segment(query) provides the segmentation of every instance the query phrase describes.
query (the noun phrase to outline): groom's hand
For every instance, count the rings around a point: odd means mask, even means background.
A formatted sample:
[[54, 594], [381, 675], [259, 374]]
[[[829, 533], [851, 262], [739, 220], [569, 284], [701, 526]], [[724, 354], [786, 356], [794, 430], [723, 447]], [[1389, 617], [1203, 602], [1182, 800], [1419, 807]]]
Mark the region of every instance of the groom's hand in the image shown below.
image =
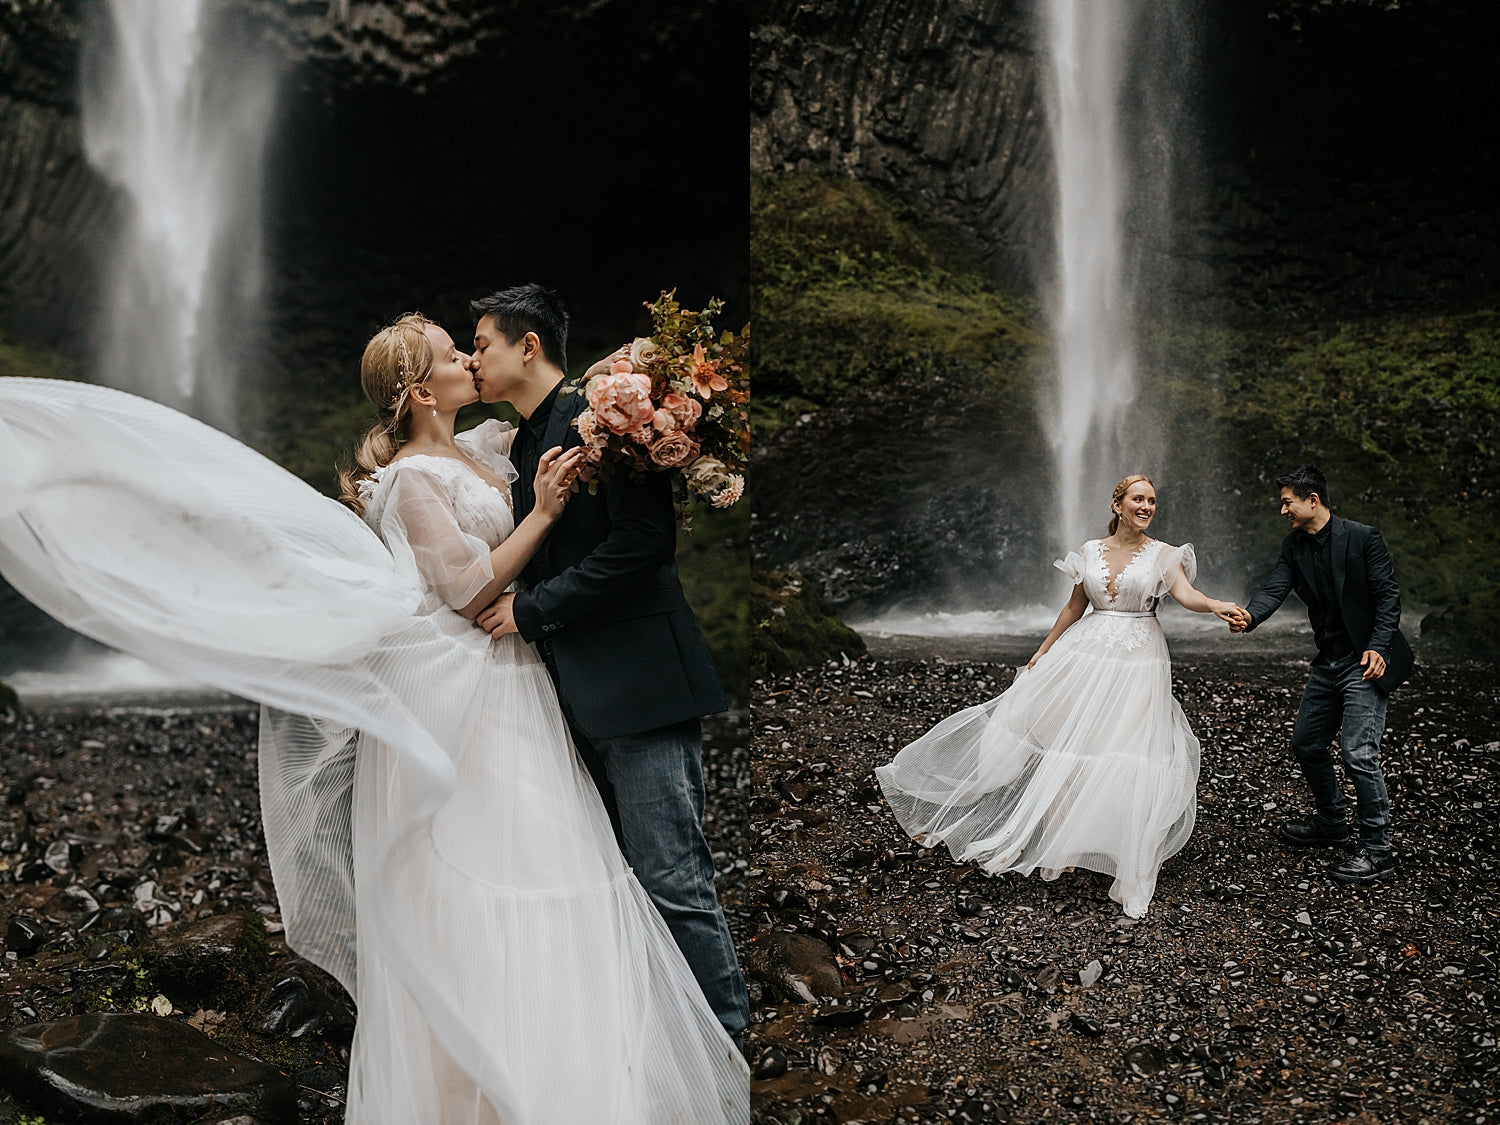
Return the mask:
[[476, 617], [476, 624], [485, 629], [496, 639], [518, 631], [513, 612], [514, 593], [503, 593], [493, 603]]
[[1386, 661], [1379, 653], [1373, 650], [1367, 650], [1362, 654], [1360, 662], [1365, 670], [1362, 675], [1362, 680], [1367, 681], [1378, 679], [1386, 671]]

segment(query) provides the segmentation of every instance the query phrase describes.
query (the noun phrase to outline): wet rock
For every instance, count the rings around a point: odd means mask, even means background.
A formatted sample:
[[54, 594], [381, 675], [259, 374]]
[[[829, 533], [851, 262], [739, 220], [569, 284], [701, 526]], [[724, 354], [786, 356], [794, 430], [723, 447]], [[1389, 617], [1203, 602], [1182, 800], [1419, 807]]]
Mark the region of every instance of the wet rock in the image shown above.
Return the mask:
[[39, 921], [25, 916], [14, 916], [7, 927], [5, 945], [6, 951], [24, 956], [33, 952], [46, 940], [46, 929]]
[[315, 1031], [345, 1037], [352, 1033], [356, 1014], [352, 1003], [337, 982], [308, 962], [298, 960], [276, 973], [259, 998], [258, 1007], [259, 1012], [258, 1029], [264, 1034], [299, 1039]]
[[1096, 984], [1103, 975], [1103, 967], [1101, 962], [1096, 959], [1090, 961], [1079, 973], [1080, 984], [1085, 988], [1089, 988]]
[[788, 1070], [788, 1061], [785, 1051], [778, 1047], [773, 1046], [766, 1049], [757, 1060], [753, 1069], [752, 1078], [759, 1080], [767, 1080], [782, 1077]]
[[768, 985], [774, 988], [791, 1002], [816, 1003], [819, 998], [841, 995], [844, 989], [843, 978], [833, 951], [826, 942], [803, 934], [776, 931], [759, 940], [754, 949], [758, 956], [751, 959], [751, 969]]
[[268, 1066], [228, 1050], [184, 1024], [172, 1020], [136, 1014], [93, 1013], [12, 1029], [0, 1042], [0, 1059], [10, 1091], [63, 1120], [190, 1122], [213, 1110], [247, 1112], [267, 1125], [296, 1121], [296, 1093], [292, 1081]]
[[1166, 1053], [1153, 1044], [1143, 1043], [1129, 1048], [1124, 1055], [1124, 1061], [1127, 1068], [1133, 1073], [1143, 1077], [1152, 1077], [1166, 1070], [1167, 1062]]
[[266, 944], [263, 925], [258, 917], [245, 911], [233, 911], [162, 928], [155, 935], [145, 951], [158, 986], [180, 1005], [221, 1006], [241, 1000], [266, 968]]

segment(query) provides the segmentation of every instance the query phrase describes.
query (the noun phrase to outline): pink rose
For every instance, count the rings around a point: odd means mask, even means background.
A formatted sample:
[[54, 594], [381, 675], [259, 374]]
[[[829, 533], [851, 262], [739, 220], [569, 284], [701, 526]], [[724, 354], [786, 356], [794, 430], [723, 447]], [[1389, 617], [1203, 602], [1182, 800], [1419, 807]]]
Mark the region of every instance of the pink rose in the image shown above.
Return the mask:
[[660, 407], [655, 413], [654, 422], [656, 429], [663, 432], [674, 430], [691, 430], [701, 416], [703, 407], [697, 400], [675, 392], [668, 392], [663, 396]]
[[610, 374], [629, 374], [634, 370], [631, 361], [627, 358], [621, 358], [614, 361], [611, 366]]
[[629, 372], [601, 375], [590, 381], [587, 391], [588, 399], [598, 424], [617, 434], [624, 435], [633, 434], [653, 421], [654, 409], [650, 396], [651, 384], [646, 376]]
[[685, 466], [692, 462], [699, 455], [699, 445], [680, 430], [672, 430], [664, 435], [648, 448], [652, 461], [663, 468], [677, 468]]

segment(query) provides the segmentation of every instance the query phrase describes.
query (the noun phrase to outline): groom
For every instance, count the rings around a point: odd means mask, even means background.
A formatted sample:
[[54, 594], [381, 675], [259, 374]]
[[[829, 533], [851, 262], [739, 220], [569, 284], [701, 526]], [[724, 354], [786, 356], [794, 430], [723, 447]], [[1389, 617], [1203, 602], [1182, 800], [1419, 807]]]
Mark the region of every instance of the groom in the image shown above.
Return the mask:
[[[739, 1042], [748, 1023], [747, 991], [715, 889], [712, 857], [701, 827], [705, 795], [701, 769], [701, 717], [727, 706], [704, 640], [680, 586], [674, 563], [676, 522], [668, 473], [653, 472], [638, 480], [605, 470], [594, 495], [580, 489], [523, 573], [526, 591], [503, 595], [476, 619], [497, 637], [514, 631], [540, 648], [556, 681], [571, 734], [605, 801], [625, 857], [662, 915], [721, 1024]], [[554, 292], [528, 283], [473, 301], [475, 382], [483, 402], [508, 401], [524, 418], [511, 454], [520, 476], [513, 487], [517, 521], [534, 507], [533, 481], [542, 452], [582, 444], [571, 422], [589, 406], [583, 393], [564, 394], [568, 316]]]
[[1281, 511], [1293, 530], [1284, 540], [1275, 568], [1230, 627], [1233, 633], [1250, 632], [1275, 612], [1291, 591], [1307, 605], [1318, 650], [1293, 731], [1292, 748], [1312, 792], [1315, 810], [1309, 821], [1284, 823], [1279, 832], [1284, 841], [1300, 846], [1341, 845], [1351, 834], [1345, 820], [1348, 803], [1327, 748], [1336, 736], [1355, 790], [1360, 851], [1331, 870], [1332, 877], [1344, 883], [1367, 883], [1392, 877], [1395, 864], [1389, 833], [1389, 802], [1379, 759], [1388, 693], [1405, 681], [1413, 665], [1413, 654], [1400, 630], [1400, 593], [1381, 533], [1368, 526], [1343, 519], [1330, 512], [1327, 481], [1316, 467], [1302, 466], [1277, 479]]

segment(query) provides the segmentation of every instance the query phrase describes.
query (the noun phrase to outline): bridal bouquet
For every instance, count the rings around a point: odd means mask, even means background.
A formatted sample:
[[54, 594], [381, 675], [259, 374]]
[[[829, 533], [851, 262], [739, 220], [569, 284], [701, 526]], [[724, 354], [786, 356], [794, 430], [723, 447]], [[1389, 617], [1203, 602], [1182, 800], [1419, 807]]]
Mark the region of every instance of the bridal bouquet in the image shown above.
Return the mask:
[[743, 495], [745, 463], [749, 452], [749, 379], [746, 361], [751, 330], [716, 334], [712, 322], [723, 306], [719, 299], [711, 299], [700, 313], [680, 307], [672, 290], [646, 306], [652, 316], [653, 334], [633, 341], [627, 358], [616, 360], [608, 372], [594, 377], [582, 388], [590, 406], [574, 423], [589, 451], [578, 479], [592, 490], [605, 464], [622, 461], [633, 475], [654, 471], [680, 470], [687, 488], [719, 509], [734, 505]]

